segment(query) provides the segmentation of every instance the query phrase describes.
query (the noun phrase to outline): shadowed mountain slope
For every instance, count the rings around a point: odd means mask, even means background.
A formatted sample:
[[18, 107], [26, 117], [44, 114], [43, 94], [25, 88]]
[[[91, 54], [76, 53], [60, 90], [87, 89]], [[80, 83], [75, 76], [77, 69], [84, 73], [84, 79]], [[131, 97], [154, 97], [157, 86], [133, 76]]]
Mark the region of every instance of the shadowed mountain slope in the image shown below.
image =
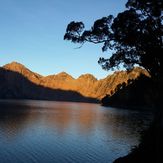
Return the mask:
[[[118, 85], [124, 83], [128, 84], [129, 80], [134, 80], [142, 74], [149, 76], [147, 72], [143, 69], [139, 68], [138, 67], [129, 72], [123, 71], [119, 71], [100, 80], [97, 80], [93, 75], [89, 74], [85, 74], [76, 79], [71, 76], [65, 72], [60, 73], [55, 75], [43, 76], [33, 72], [21, 64], [16, 62], [11, 63], [7, 64], [0, 68], [0, 98], [20, 98], [41, 99], [54, 100], [58, 100], [62, 99], [69, 100], [72, 98], [75, 98], [71, 100], [77, 101], [81, 101], [78, 99], [71, 96], [64, 97], [66, 92], [74, 92], [79, 95], [83, 97], [92, 99], [101, 100], [104, 96], [114, 94], [116, 91]], [[54, 96], [54, 94], [49, 92], [55, 89], [55, 98], [50, 96]], [[48, 90], [48, 93], [45, 93], [45, 90]], [[40, 90], [44, 87], [44, 91]], [[61, 94], [64, 92], [64, 95]]]
[[156, 98], [156, 89], [154, 84], [153, 83], [152, 79], [142, 74], [137, 79], [133, 80], [129, 80], [128, 84], [124, 83], [118, 85], [116, 89], [117, 89], [115, 93], [112, 95], [106, 95], [101, 101], [102, 105], [107, 106], [112, 106], [125, 108], [129, 108], [150, 107], [150, 109], [153, 105], [152, 101]]
[[[33, 82], [26, 77], [21, 74], [21, 73], [9, 70], [3, 69], [5, 68], [0, 68], [0, 98], [3, 99], [29, 99], [46, 100], [65, 101], [87, 102], [97, 102], [97, 100], [93, 98], [90, 98], [82, 96], [80, 93], [74, 91], [68, 90], [55, 89], [49, 88], [39, 84], [38, 80], [35, 80], [38, 82]], [[35, 75], [33, 74], [33, 78], [31, 79], [35, 79]]]

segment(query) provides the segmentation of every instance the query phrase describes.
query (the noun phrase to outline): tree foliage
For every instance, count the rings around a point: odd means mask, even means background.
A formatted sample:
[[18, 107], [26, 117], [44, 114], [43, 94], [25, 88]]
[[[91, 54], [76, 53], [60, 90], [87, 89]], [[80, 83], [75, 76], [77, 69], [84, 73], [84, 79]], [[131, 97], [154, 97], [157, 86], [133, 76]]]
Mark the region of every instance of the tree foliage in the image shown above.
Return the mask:
[[99, 58], [98, 62], [104, 70], [115, 69], [122, 64], [128, 71], [136, 64], [137, 64], [145, 68], [152, 76], [159, 77], [163, 75], [163, 61], [162, 57], [163, 53], [163, 0], [129, 0], [126, 4], [126, 10], [120, 13], [115, 17], [111, 15], [102, 18], [95, 21], [92, 27], [88, 30], [86, 30], [83, 22], [76, 22], [74, 21], [68, 24], [65, 35], [64, 36], [64, 40], [68, 40], [74, 43], [78, 43], [83, 44], [87, 42], [91, 42], [97, 44], [102, 43], [102, 51], [106, 51], [109, 49], [114, 50], [110, 58]]

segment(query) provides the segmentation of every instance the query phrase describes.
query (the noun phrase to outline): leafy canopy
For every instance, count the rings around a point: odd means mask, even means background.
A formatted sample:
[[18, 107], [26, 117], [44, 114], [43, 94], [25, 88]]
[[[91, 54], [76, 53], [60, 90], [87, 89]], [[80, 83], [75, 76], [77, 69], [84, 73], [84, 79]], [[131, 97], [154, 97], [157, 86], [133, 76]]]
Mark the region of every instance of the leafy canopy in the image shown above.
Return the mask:
[[64, 40], [68, 40], [74, 43], [78, 43], [83, 44], [87, 42], [91, 42], [97, 44], [102, 43], [102, 51], [106, 51], [109, 49], [113, 50], [112, 56], [106, 59], [100, 57], [98, 62], [102, 67], [103, 69], [107, 70], [111, 69], [115, 69], [122, 65], [128, 70], [130, 70], [136, 64], [145, 68], [152, 76], [156, 77], [160, 77], [163, 73], [163, 68], [162, 64], [163, 60], [162, 58], [163, 52], [163, 0], [129, 0], [126, 4], [126, 10], [118, 14], [115, 18], [111, 15], [102, 18], [95, 21], [91, 29], [85, 30], [84, 22], [77, 22], [73, 21], [68, 24], [65, 35], [64, 36]]

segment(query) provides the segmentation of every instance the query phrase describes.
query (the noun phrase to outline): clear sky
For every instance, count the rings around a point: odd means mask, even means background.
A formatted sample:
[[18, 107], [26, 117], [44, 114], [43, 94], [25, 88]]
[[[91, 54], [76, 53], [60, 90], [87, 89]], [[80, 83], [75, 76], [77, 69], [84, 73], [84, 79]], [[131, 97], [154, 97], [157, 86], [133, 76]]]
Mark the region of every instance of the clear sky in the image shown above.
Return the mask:
[[94, 45], [89, 43], [84, 45], [81, 49], [74, 49], [80, 45], [64, 41], [63, 38], [67, 24], [71, 21], [83, 21], [88, 29], [92, 25], [95, 20], [104, 16], [111, 14], [115, 15], [119, 12], [125, 10], [125, 4], [127, 0], [0, 0], [0, 66], [13, 61], [20, 62], [33, 71], [43, 75], [54, 74], [64, 71], [75, 77], [85, 73], [90, 73], [98, 78], [102, 78], [108, 75], [109, 72], [103, 71], [97, 62], [99, 57], [106, 57], [110, 55], [110, 52], [102, 53], [100, 46]]

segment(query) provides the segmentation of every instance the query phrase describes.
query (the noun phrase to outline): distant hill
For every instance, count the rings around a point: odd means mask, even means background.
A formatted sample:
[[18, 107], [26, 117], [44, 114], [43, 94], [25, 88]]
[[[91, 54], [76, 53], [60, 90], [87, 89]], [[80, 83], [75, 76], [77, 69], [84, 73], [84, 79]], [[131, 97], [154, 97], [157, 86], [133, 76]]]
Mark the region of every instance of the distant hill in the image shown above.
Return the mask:
[[[100, 100], [107, 95], [113, 95], [116, 91], [118, 86], [124, 83], [128, 84], [131, 80], [135, 80], [141, 75], [150, 76], [144, 69], [137, 67], [133, 69], [133, 70], [129, 72], [125, 71], [118, 71], [110, 75], [103, 79], [97, 80], [93, 75], [89, 74], [85, 74], [76, 79], [71, 76], [65, 72], [62, 72], [58, 74], [46, 76], [45, 77], [34, 72], [33, 72], [21, 64], [16, 62], [11, 63], [7, 64], [0, 68], [0, 98], [21, 98], [36, 99], [63, 100], [67, 101], [71, 100], [72, 97], [74, 101], [95, 101]], [[80, 100], [82, 96], [83, 100]], [[67, 92], [67, 95], [64, 94]], [[43, 90], [44, 87], [44, 92]]]

